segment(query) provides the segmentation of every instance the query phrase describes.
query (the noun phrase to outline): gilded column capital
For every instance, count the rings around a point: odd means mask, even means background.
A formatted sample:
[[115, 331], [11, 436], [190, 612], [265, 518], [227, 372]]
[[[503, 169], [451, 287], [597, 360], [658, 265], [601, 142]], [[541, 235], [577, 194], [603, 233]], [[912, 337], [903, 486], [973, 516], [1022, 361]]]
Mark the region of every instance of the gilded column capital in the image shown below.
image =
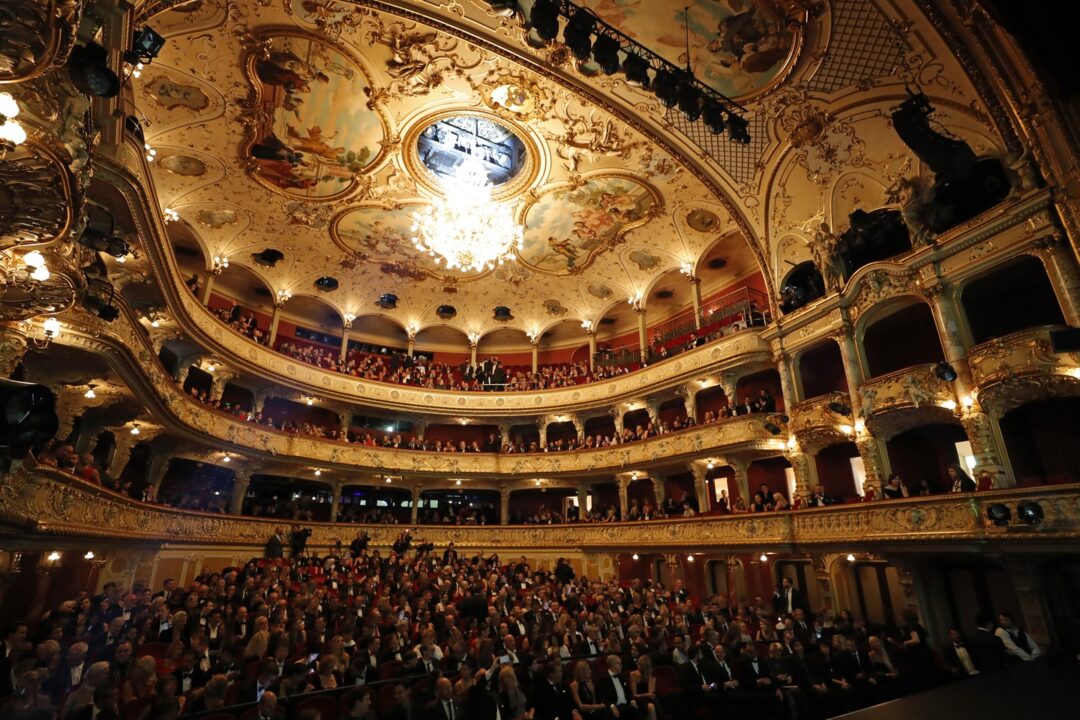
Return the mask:
[[0, 377], [9, 378], [23, 358], [27, 349], [28, 338], [23, 324], [7, 323], [0, 326]]

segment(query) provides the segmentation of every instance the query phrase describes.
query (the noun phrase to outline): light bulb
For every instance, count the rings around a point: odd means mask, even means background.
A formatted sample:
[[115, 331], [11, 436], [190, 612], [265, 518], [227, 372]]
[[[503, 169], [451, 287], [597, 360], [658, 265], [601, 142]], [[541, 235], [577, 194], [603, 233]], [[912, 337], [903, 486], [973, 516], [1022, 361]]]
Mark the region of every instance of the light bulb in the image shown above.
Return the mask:
[[87, 551], [84, 556], [84, 559], [89, 561], [94, 559], [95, 555], [92, 551]]
[[392, 479], [390, 477], [387, 477], [386, 476], [385, 481], [387, 484], [391, 483]]
[[688, 555], [687, 557], [687, 561], [690, 562], [694, 562], [694, 556], [692, 555]]
[[58, 337], [61, 331], [61, 323], [54, 317], [48, 317], [43, 323], [43, 329], [46, 336], [51, 339]]
[[141, 431], [139, 429], [137, 425], [133, 426], [130, 432], [131, 435], [135, 436], [139, 435]]
[[58, 562], [61, 558], [61, 554], [57, 551], [52, 551], [47, 557], [48, 562]]
[[231, 456], [228, 454], [226, 454], [223, 459], [223, 462], [228, 463], [232, 462], [231, 461]]
[[156, 328], [160, 327], [160, 323], [158, 319], [153, 319], [151, 322], [151, 327]]
[[29, 277], [38, 282], [46, 282], [51, 277], [51, 273], [45, 265], [42, 265], [33, 270]]
[[761, 563], [767, 562], [767, 555], [763, 553], [762, 552], [759, 559]]
[[317, 477], [321, 476], [321, 471], [320, 469], [316, 469], [313, 474]]
[[84, 397], [88, 399], [92, 399], [96, 398], [96, 393], [93, 388], [89, 388], [84, 395]]
[[314, 400], [310, 398], [309, 397], [306, 401], [306, 404], [309, 406], [313, 406], [314, 402]]
[[942, 406], [951, 411], [957, 409], [957, 404], [955, 400], [949, 399], [944, 402]]
[[11, 94], [7, 92], [0, 92], [0, 115], [10, 119], [17, 117], [19, 115], [20, 109], [17, 102]]
[[639, 560], [639, 556], [636, 552], [632, 555], [632, 559], [636, 561]]
[[8, 119], [7, 121], [0, 125], [0, 141], [6, 141], [13, 145], [17, 146], [23, 144], [26, 140], [27, 136], [26, 132], [20, 124], [16, 121]]
[[462, 483], [460, 479], [459, 479], [455, 481], [455, 484], [458, 486], [460, 486]]
[[30, 268], [35, 269], [45, 265], [46, 260], [42, 254], [38, 251], [34, 250], [27, 253], [23, 256], [23, 260], [26, 266]]
[[846, 558], [848, 562], [854, 562], [856, 558], [855, 558], [854, 554], [850, 553], [849, 553]]

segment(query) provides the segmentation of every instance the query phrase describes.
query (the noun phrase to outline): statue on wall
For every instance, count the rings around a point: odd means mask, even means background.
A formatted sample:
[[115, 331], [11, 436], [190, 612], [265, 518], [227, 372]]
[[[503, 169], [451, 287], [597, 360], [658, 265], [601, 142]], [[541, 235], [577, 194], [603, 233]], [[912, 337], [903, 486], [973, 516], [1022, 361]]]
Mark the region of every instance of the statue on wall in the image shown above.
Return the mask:
[[827, 292], [840, 291], [843, 280], [843, 262], [837, 251], [838, 238], [827, 223], [822, 222], [814, 234], [814, 240], [809, 244], [815, 266], [819, 269]]
[[913, 247], [918, 247], [930, 244], [934, 236], [931, 213], [940, 212], [930, 200], [928, 183], [921, 177], [911, 178], [902, 177], [886, 191], [886, 201], [899, 208], [903, 220], [908, 229]]

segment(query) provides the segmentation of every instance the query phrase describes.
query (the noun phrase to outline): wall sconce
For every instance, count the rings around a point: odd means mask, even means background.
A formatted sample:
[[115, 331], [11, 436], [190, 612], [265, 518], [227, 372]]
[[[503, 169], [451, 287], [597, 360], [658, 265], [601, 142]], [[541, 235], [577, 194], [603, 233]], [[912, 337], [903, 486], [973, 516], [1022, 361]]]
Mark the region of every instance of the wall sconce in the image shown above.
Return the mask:
[[845, 435], [853, 435], [855, 430], [853, 426], [845, 423], [837, 426], [840, 432]]
[[16, 100], [10, 93], [4, 92], [0, 94], [0, 158], [24, 143], [27, 138], [26, 130], [14, 118], [19, 115], [20, 109]]
[[94, 389], [94, 385], [90, 383], [88, 390], [84, 394], [85, 399], [96, 399], [96, 393]]
[[276, 293], [277, 304], [276, 302], [277, 307], [280, 307], [292, 297], [291, 291], [287, 290], [278, 290]]
[[692, 279], [694, 276], [694, 268], [693, 263], [687, 261], [683, 261], [680, 268], [681, 273], [687, 277]]
[[627, 302], [636, 310], [642, 310], [643, 293], [641, 291], [637, 291], [634, 295], [628, 298]]
[[351, 313], [346, 313], [343, 315], [344, 325], [346, 329], [351, 329], [353, 322], [356, 318], [356, 315]]
[[59, 320], [54, 317], [47, 317], [42, 324], [42, 338], [33, 338], [34, 345], [39, 349], [45, 349], [50, 343], [61, 335], [62, 331], [62, 325]]
[[854, 554], [853, 553], [849, 553], [846, 558], [848, 562], [855, 562], [856, 559]]
[[638, 553], [633, 553], [632, 556], [631, 556], [634, 561], [638, 561], [640, 559]]
[[215, 256], [213, 259], [213, 267], [211, 272], [215, 275], [219, 275], [230, 266], [227, 256]]
[[130, 434], [134, 436], [138, 436], [141, 432], [139, 428], [137, 423], [133, 423], [133, 426], [130, 431]]
[[157, 153], [156, 149], [153, 149], [149, 143], [144, 143], [144, 149], [146, 153], [146, 159], [148, 163], [152, 163], [155, 161]]
[[[581, 327], [588, 333], [593, 330], [593, 324], [591, 320], [582, 320]], [[1080, 372], [1080, 368], [1078, 368], [1078, 372]]]
[[764, 563], [768, 561], [767, 555], [764, 553], [762, 553], [759, 558], [760, 562]]
[[174, 223], [179, 221], [179, 216], [178, 212], [170, 207], [166, 207], [163, 211], [163, 219], [166, 224]]
[[321, 469], [315, 469], [314, 472], [314, 476], [316, 477], [320, 477], [322, 473]]
[[46, 568], [56, 568], [61, 564], [62, 558], [62, 553], [55, 550], [47, 554], [41, 562], [41, 565]]
[[950, 411], [954, 411], [957, 409], [958, 405], [955, 400], [949, 399], [942, 403], [942, 406], [946, 409]]

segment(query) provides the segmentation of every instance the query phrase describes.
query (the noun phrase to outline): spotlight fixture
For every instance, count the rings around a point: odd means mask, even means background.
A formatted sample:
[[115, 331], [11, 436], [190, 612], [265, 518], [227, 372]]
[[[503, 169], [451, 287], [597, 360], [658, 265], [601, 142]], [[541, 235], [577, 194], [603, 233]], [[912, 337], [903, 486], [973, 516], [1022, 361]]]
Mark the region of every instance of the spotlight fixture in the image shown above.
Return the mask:
[[133, 40], [132, 49], [125, 53], [125, 60], [133, 64], [138, 63], [148, 64], [158, 56], [165, 43], [165, 39], [150, 27], [144, 27], [135, 33]]
[[710, 99], [706, 99], [703, 103], [702, 108], [703, 121], [709, 132], [715, 135], [719, 135], [724, 132], [726, 125], [722, 106], [714, 100]]
[[67, 62], [67, 66], [70, 80], [81, 93], [98, 97], [115, 97], [119, 92], [121, 84], [118, 76], [108, 65], [108, 54], [104, 47], [95, 43], [89, 43], [85, 45], [78, 45], [72, 49]]
[[1026, 500], [1018, 504], [1017, 509], [1018, 518], [1024, 523], [1028, 525], [1036, 525], [1043, 521], [1045, 516], [1044, 511], [1040, 504], [1034, 501]]
[[592, 50], [592, 41], [591, 36], [595, 29], [597, 20], [588, 10], [579, 9], [570, 18], [563, 31], [563, 41], [578, 60], [588, 60]]
[[933, 370], [935, 376], [939, 379], [946, 382], [952, 382], [956, 380], [958, 376], [955, 368], [945, 361], [941, 361], [934, 365]]
[[771, 422], [764, 423], [764, 428], [772, 434], [777, 435], [781, 433], [781, 428], [777, 425]]
[[620, 69], [619, 52], [620, 47], [618, 41], [613, 37], [606, 35], [598, 35], [592, 44], [592, 57], [606, 75], [613, 75]]
[[558, 35], [559, 23], [559, 2], [555, 0], [536, 0], [531, 9], [529, 19], [530, 24], [540, 38], [546, 41], [551, 41]]
[[702, 114], [701, 101], [701, 92], [689, 77], [680, 86], [678, 94], [678, 105], [679, 109], [690, 122], [694, 122], [698, 120]]
[[679, 83], [674, 72], [666, 69], [657, 70], [653, 83], [653, 90], [658, 99], [664, 107], [671, 108], [677, 105], [679, 101]]
[[650, 88], [649, 67], [649, 62], [641, 56], [631, 52], [627, 54], [622, 66], [628, 84], [635, 87]]
[[383, 293], [375, 303], [379, 307], [387, 310], [397, 308], [398, 296], [392, 293]]
[[845, 415], [850, 415], [851, 411], [850, 407], [838, 401], [833, 401], [828, 404], [828, 409], [836, 414]]
[[748, 121], [744, 118], [740, 116], [729, 113], [727, 119], [729, 140], [743, 144], [749, 144], [751, 140], [748, 130]]
[[986, 513], [989, 520], [996, 526], [1002, 527], [1008, 525], [1011, 520], [1011, 512], [1008, 506], [1001, 503], [994, 503], [987, 507]]

